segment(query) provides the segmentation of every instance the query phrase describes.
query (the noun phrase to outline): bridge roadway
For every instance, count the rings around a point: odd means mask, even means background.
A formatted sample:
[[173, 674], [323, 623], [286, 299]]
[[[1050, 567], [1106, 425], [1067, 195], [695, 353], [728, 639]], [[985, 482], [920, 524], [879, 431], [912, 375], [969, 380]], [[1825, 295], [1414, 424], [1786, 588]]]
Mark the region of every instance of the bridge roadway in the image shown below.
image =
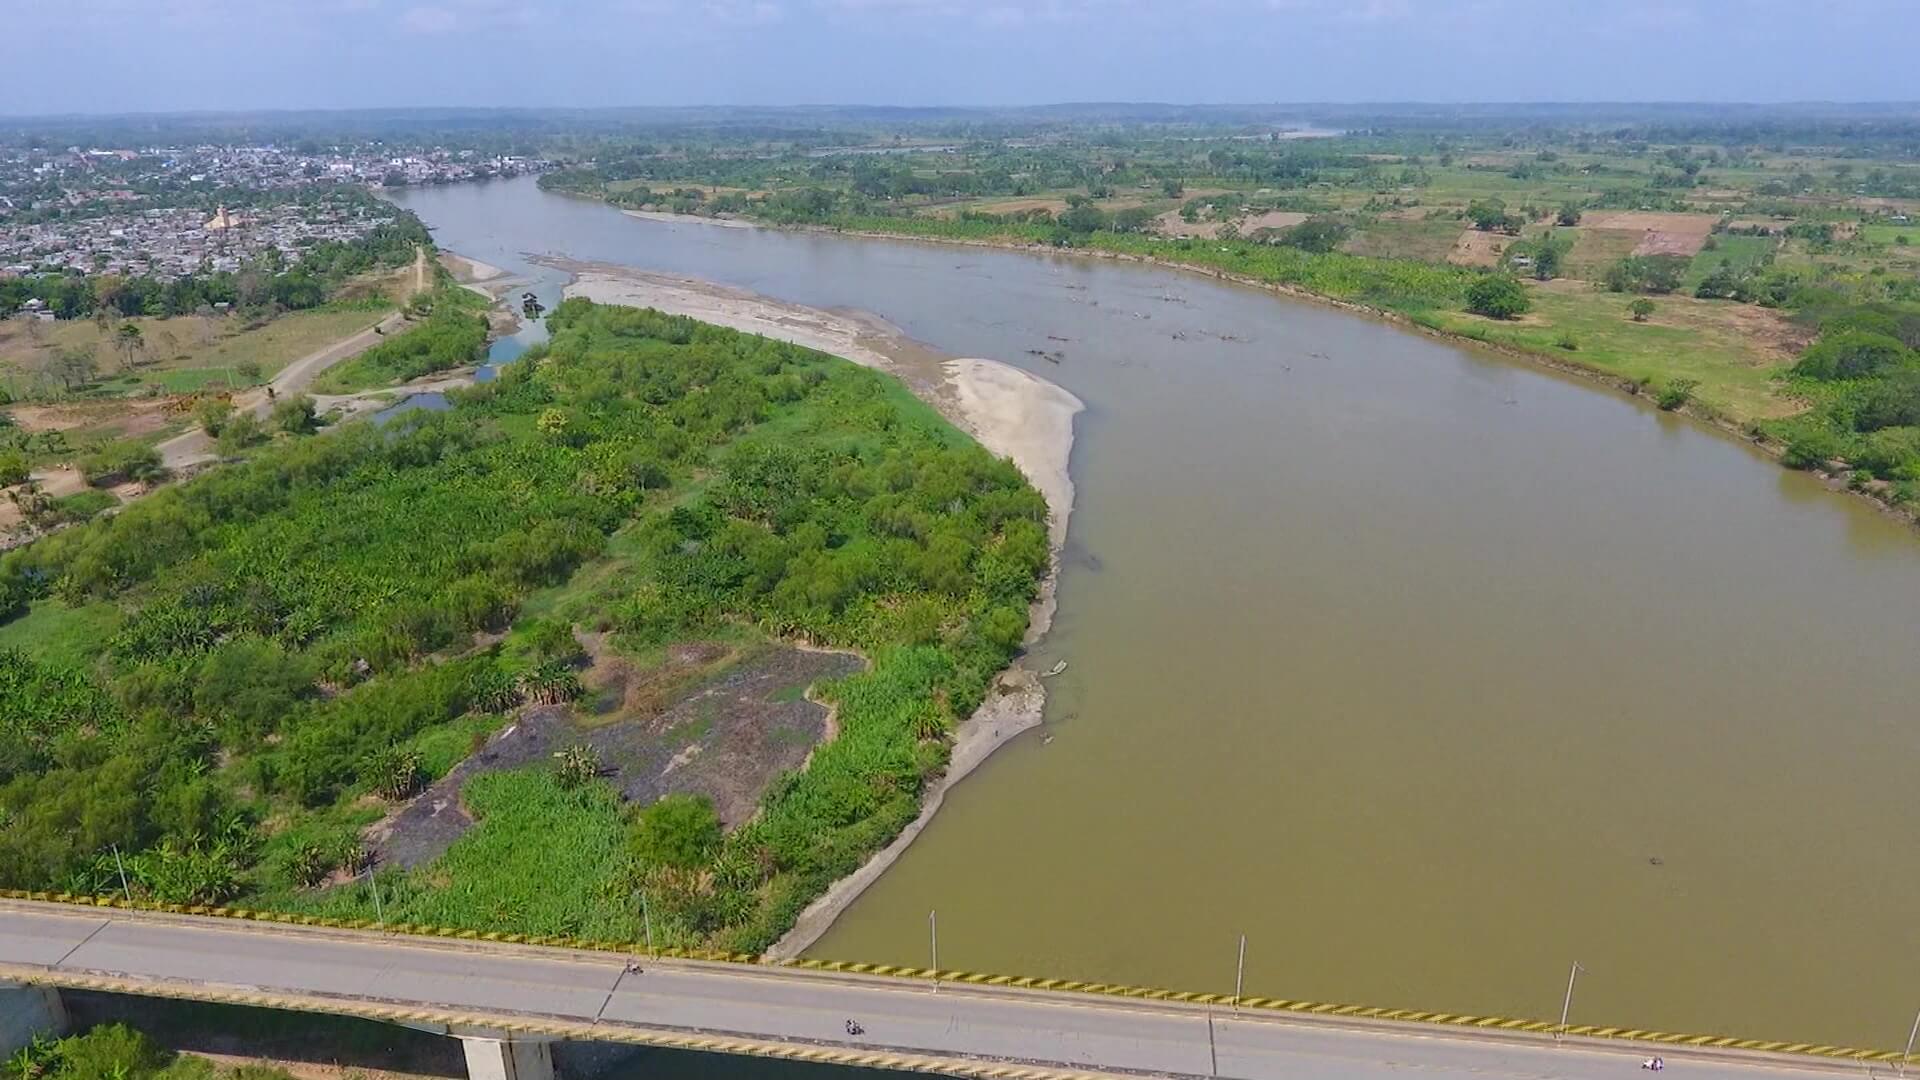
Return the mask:
[[[1418, 1074], [1425, 1080], [1496, 1080], [1550, 1077], [1634, 1080], [1649, 1049], [1628, 1044], [1436, 1028], [1415, 1024], [1366, 1023], [1117, 998], [846, 975], [790, 968], [640, 958], [641, 972], [629, 971], [626, 957], [610, 954], [14, 902], [0, 902], [0, 979], [71, 988], [91, 986], [147, 995], [222, 1000], [263, 999], [285, 1008], [366, 1016], [395, 1005], [421, 1010], [398, 1019], [456, 1033], [480, 1021], [558, 1037], [672, 1045], [711, 1041], [735, 1052], [801, 1052], [831, 1060], [875, 1052], [925, 1070], [980, 1076], [1059, 1074], [1365, 1080]], [[1673, 1080], [1868, 1076], [1866, 1065], [1785, 1056], [1661, 1048]], [[856, 1018], [865, 1034], [849, 1037], [844, 1024]]]

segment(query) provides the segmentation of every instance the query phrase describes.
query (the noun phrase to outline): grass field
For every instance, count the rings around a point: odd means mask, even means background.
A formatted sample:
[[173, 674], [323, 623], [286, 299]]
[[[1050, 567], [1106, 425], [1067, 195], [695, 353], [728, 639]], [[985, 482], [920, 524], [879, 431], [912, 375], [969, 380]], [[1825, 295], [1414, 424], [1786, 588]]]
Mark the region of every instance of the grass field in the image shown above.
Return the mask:
[[42, 600], [34, 603], [29, 614], [0, 624], [0, 649], [17, 648], [24, 649], [43, 659], [66, 664], [78, 664], [98, 654], [101, 642], [107, 640], [120, 626], [122, 615], [116, 607], [108, 603], [91, 603], [72, 608], [56, 600]]
[[1724, 235], [1713, 237], [1714, 247], [1702, 249], [1695, 255], [1684, 279], [1685, 288], [1691, 289], [1727, 262], [1735, 271], [1743, 271], [1762, 263], [1777, 248], [1777, 241], [1770, 237]]
[[[21, 392], [46, 378], [39, 373], [64, 349], [92, 349], [102, 381], [88, 393], [94, 396], [124, 396], [156, 383], [173, 393], [201, 390], [215, 384], [235, 388], [263, 383], [290, 362], [373, 325], [393, 306], [381, 296], [288, 314], [261, 324], [248, 324], [238, 316], [125, 320], [141, 330], [145, 349], [136, 355], [134, 369], [125, 371], [115, 340], [116, 328], [103, 329], [89, 319], [42, 324], [37, 338], [22, 321], [0, 322], [0, 373]], [[248, 362], [259, 365], [258, 377], [250, 378], [237, 370]]]
[[1589, 281], [1598, 280], [1609, 267], [1631, 254], [1641, 237], [1639, 231], [1598, 229], [1582, 226], [1570, 231], [1577, 233], [1573, 246], [1565, 259], [1566, 276]]
[[[1859, 234], [1861, 238], [1877, 245], [1920, 247], [1920, 225], [1867, 224], [1860, 227]], [[1900, 244], [1902, 237], [1906, 241], [1905, 246]]]
[[[1797, 331], [1776, 311], [1725, 301], [1706, 301], [1678, 295], [1656, 298], [1656, 311], [1646, 323], [1633, 322], [1628, 312], [1629, 296], [1596, 290], [1579, 282], [1561, 281], [1531, 288], [1535, 309], [1522, 320], [1504, 323], [1460, 312], [1438, 312], [1433, 317], [1443, 329], [1558, 357], [1566, 361], [1648, 384], [1656, 389], [1680, 378], [1697, 380], [1696, 398], [1735, 422], [1775, 418], [1798, 411], [1800, 404], [1782, 395], [1775, 378], [1792, 364], [1791, 344]], [[1562, 335], [1571, 332], [1578, 347], [1570, 351], [1560, 346]]]
[[1431, 220], [1410, 220], [1382, 219], [1365, 225], [1341, 245], [1341, 250], [1350, 254], [1390, 258], [1405, 258], [1437, 263], [1445, 261], [1462, 231], [1462, 222], [1445, 218]]

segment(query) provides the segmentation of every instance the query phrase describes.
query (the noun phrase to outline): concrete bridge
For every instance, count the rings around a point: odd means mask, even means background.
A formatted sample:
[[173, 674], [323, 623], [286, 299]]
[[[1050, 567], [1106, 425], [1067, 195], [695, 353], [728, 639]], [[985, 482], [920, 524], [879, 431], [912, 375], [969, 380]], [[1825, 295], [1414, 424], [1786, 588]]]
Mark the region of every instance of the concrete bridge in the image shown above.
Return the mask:
[[234, 1003], [384, 1020], [460, 1038], [475, 1080], [547, 1080], [553, 1073], [549, 1046], [560, 1039], [629, 1043], [1001, 1080], [1139, 1076], [1373, 1080], [1417, 1074], [1424, 1080], [1497, 1080], [1555, 1077], [1625, 1080], [1653, 1053], [1686, 1080], [1754, 1080], [1895, 1074], [1898, 1055], [1801, 1047], [1762, 1050], [1733, 1040], [1595, 1037], [1602, 1029], [1494, 1022], [1453, 1026], [1236, 1006], [1232, 1000], [1178, 1001], [836, 972], [766, 964], [717, 963], [32, 902], [0, 900], [0, 1047], [32, 1030], [58, 1030], [65, 1022], [58, 991], [76, 989]]

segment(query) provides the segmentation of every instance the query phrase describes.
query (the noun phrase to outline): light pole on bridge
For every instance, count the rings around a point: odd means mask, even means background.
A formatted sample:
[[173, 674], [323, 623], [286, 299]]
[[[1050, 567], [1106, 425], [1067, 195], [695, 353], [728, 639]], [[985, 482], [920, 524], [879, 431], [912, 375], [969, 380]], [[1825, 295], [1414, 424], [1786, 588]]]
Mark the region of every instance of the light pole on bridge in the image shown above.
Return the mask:
[[1571, 1001], [1577, 976], [1585, 968], [1576, 960], [1572, 965], [1566, 992], [1563, 1001], [1563, 1006], [1558, 1027], [1555, 1033], [1556, 1043], [1562, 1039], [1567, 1027]]
[[1920, 1036], [1920, 1012], [1917, 1012], [1903, 1054], [1902, 1058], [1897, 1070], [1897, 1076], [1903, 1078], [1908, 1063], [1912, 1056], [1917, 1035]]
[[123, 897], [129, 901], [131, 900], [130, 888], [122, 857], [115, 844], [113, 850], [118, 875], [123, 889]]
[[1243, 932], [1239, 938], [1235, 991], [1233, 999], [1233, 1011], [1237, 1012], [1239, 1008], [1244, 986], [1244, 974], [1247, 939]]
[[364, 872], [375, 908], [376, 916], [376, 924], [384, 926], [384, 917], [382, 904], [375, 875], [375, 867], [369, 864]]

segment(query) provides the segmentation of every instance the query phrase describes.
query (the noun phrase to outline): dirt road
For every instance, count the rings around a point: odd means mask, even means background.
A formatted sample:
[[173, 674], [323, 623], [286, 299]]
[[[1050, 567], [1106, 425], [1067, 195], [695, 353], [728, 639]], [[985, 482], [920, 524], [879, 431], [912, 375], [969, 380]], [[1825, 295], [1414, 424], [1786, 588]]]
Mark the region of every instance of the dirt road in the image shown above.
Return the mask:
[[[323, 372], [372, 348], [403, 327], [407, 320], [402, 312], [393, 312], [375, 326], [317, 350], [288, 364], [263, 387], [257, 387], [234, 395], [234, 407], [264, 418], [275, 400], [300, 394]], [[196, 429], [164, 441], [158, 445], [165, 468], [175, 470], [217, 458], [213, 440], [200, 430]]]

